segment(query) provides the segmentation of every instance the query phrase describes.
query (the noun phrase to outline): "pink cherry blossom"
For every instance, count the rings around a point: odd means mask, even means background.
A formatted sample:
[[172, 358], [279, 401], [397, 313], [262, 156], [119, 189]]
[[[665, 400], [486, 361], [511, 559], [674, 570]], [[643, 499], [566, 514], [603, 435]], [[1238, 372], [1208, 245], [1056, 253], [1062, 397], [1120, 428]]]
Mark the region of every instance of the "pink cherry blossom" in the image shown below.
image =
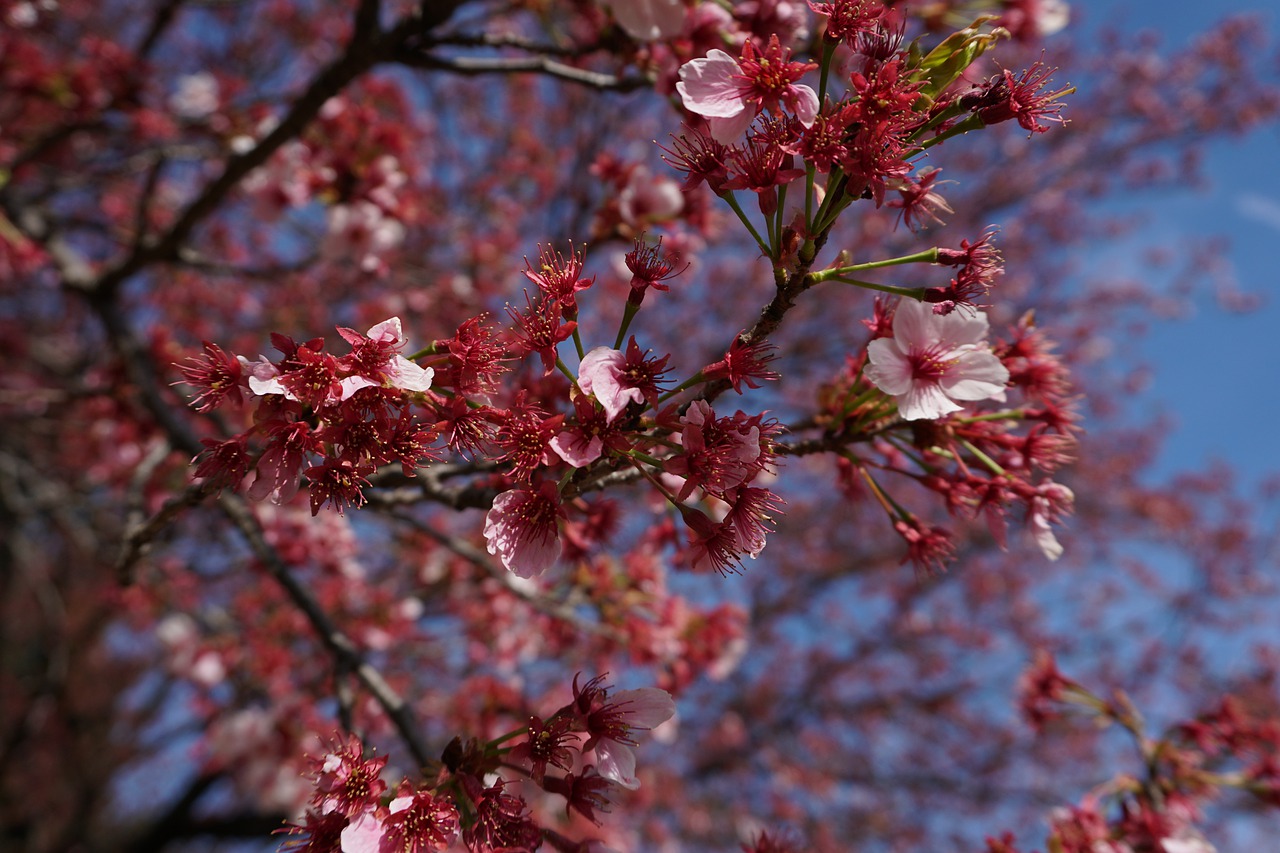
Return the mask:
[[[407, 347], [407, 337], [403, 334], [400, 317], [392, 317], [370, 328], [365, 337], [380, 353], [390, 356], [388, 360], [376, 366], [392, 387], [413, 392], [424, 392], [430, 389], [434, 373], [433, 368], [424, 368], [399, 354]], [[365, 370], [362, 375], [369, 384], [376, 384], [378, 370]], [[344, 335], [357, 350], [359, 343]], [[344, 381], [344, 400], [348, 395], [345, 384], [348, 380]], [[339, 329], [340, 333], [350, 331]]]
[[666, 222], [678, 216], [686, 204], [679, 185], [668, 177], [652, 175], [645, 166], [637, 166], [628, 177], [627, 183], [618, 196], [619, 214], [625, 223], [639, 230], [649, 223]]
[[374, 810], [369, 809], [351, 818], [347, 826], [342, 829], [340, 836], [342, 853], [379, 853], [384, 831], [383, 824]]
[[620, 27], [635, 40], [644, 42], [668, 39], [680, 33], [683, 29], [685, 14], [684, 4], [679, 0], [615, 0], [607, 4]]
[[680, 67], [676, 88], [684, 105], [689, 111], [707, 118], [711, 135], [715, 140], [725, 143], [737, 141], [763, 109], [777, 110], [783, 104], [807, 127], [813, 125], [819, 110], [818, 94], [810, 87], [793, 81], [816, 65], [788, 62], [788, 54], [774, 36], [764, 54], [759, 54], [749, 40], [743, 46], [742, 65], [724, 50], [711, 49], [705, 57], [691, 60]]
[[562, 551], [558, 525], [562, 511], [554, 484], [544, 483], [538, 491], [520, 489], [508, 491], [498, 495], [486, 517], [484, 532], [488, 553], [498, 556], [506, 569], [522, 577], [529, 578], [542, 574], [558, 560]]
[[1064, 549], [1055, 536], [1051, 525], [1059, 520], [1062, 515], [1071, 513], [1074, 503], [1074, 493], [1067, 487], [1051, 481], [1045, 481], [1038, 486], [1035, 496], [1031, 499], [1028, 520], [1033, 539], [1046, 557], [1051, 561], [1056, 560], [1062, 555]]
[[606, 703], [594, 708], [587, 716], [587, 727], [590, 734], [586, 749], [594, 749], [598, 762], [597, 768], [600, 775], [626, 788], [634, 790], [641, 784], [635, 777], [636, 758], [632, 748], [637, 744], [632, 733], [652, 729], [670, 719], [675, 713], [674, 701], [666, 691], [656, 688], [641, 688], [616, 692]]
[[628, 360], [621, 351], [602, 346], [593, 349], [581, 360], [578, 380], [580, 388], [586, 393], [593, 394], [605, 410], [609, 422], [614, 421], [630, 402], [644, 403], [643, 389], [625, 384], [624, 369]]
[[869, 363], [865, 369], [865, 376], [881, 390], [896, 398], [900, 415], [905, 420], [936, 419], [964, 408], [956, 401], [973, 401], [1003, 398], [1008, 371], [987, 345], [988, 322], [984, 313], [968, 310], [958, 310], [946, 315], [934, 314], [930, 306], [904, 298], [897, 308], [893, 321], [893, 337], [873, 340], [868, 346]]

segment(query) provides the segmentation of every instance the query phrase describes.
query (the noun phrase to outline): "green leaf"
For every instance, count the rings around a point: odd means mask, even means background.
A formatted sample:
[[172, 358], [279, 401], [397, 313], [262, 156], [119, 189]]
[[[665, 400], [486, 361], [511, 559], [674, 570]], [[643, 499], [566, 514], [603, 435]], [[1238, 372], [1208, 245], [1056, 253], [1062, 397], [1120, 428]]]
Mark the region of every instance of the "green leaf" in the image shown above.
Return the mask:
[[998, 17], [993, 15], [985, 15], [980, 17], [970, 26], [951, 35], [920, 59], [918, 66], [912, 73], [912, 79], [927, 81], [919, 92], [928, 99], [921, 104], [927, 107], [979, 57], [1000, 39], [1009, 35], [1008, 31], [998, 27], [986, 32], [981, 31], [983, 26]]

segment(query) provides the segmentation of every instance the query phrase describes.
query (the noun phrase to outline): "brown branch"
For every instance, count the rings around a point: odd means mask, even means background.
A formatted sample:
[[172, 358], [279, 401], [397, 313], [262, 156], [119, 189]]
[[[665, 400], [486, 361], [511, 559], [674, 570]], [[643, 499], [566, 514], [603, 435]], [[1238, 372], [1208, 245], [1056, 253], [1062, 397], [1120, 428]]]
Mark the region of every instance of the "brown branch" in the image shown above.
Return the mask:
[[539, 73], [598, 90], [628, 92], [652, 86], [652, 82], [642, 77], [622, 77], [567, 65], [545, 56], [478, 58], [465, 57], [445, 58], [410, 49], [401, 49], [392, 58], [400, 64], [417, 69], [444, 71], [467, 76], [494, 74]]
[[138, 561], [146, 554], [151, 542], [184, 510], [201, 503], [218, 489], [211, 479], [187, 487], [181, 494], [169, 499], [155, 514], [145, 520], [137, 513], [131, 511], [126, 520], [126, 532], [114, 567], [118, 583], [122, 586], [131, 585], [135, 579], [134, 570]]
[[431, 753], [421, 736], [409, 705], [390, 685], [378, 669], [365, 660], [355, 643], [337, 627], [312, 594], [292, 573], [277, 551], [266, 539], [259, 521], [242, 498], [224, 493], [219, 500], [219, 506], [245, 538], [251, 550], [308, 620], [323, 644], [334, 658], [339, 673], [352, 672], [379, 704], [420, 766], [427, 766], [431, 761]]

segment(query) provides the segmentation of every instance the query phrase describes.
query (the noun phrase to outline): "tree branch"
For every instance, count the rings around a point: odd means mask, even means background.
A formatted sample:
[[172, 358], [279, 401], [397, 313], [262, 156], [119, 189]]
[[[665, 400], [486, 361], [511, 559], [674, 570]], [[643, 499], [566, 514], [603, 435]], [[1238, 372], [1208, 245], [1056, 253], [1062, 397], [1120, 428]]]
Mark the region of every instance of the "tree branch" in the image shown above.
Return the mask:
[[223, 494], [218, 502], [220, 507], [245, 538], [253, 553], [306, 617], [325, 646], [334, 657], [339, 672], [352, 672], [379, 704], [420, 766], [427, 766], [432, 761], [432, 753], [422, 739], [408, 703], [388, 684], [379, 670], [365, 660], [354, 642], [337, 627], [308, 589], [296, 579], [278, 553], [266, 540], [257, 518], [242, 499], [236, 495]]
[[651, 86], [651, 82], [642, 77], [622, 77], [580, 68], [562, 63], [545, 56], [477, 58], [465, 57], [445, 58], [410, 49], [401, 49], [395, 53], [392, 60], [408, 67], [429, 70], [438, 70], [468, 76], [491, 74], [535, 73], [543, 74], [597, 90], [627, 92]]

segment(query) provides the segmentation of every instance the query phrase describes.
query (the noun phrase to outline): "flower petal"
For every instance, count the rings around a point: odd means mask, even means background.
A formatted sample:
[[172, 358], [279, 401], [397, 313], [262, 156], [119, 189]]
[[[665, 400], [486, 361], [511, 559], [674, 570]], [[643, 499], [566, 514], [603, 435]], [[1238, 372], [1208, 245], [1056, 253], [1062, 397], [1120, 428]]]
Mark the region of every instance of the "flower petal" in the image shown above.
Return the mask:
[[792, 87], [792, 91], [795, 101], [793, 105], [793, 110], [803, 126], [807, 128], [812, 126], [819, 111], [819, 102], [816, 92], [809, 86], [801, 84]]
[[973, 401], [989, 399], [1002, 396], [1009, 377], [1008, 370], [992, 352], [981, 350], [970, 350], [962, 353], [951, 366], [940, 382], [942, 388], [948, 396], [956, 400]]
[[598, 741], [595, 746], [595, 751], [598, 762], [597, 769], [600, 775], [627, 789], [634, 790], [640, 788], [640, 782], [635, 777], [636, 762], [634, 753], [630, 747], [607, 738]]
[[864, 374], [874, 385], [887, 394], [896, 396], [907, 392], [912, 382], [912, 373], [911, 366], [896, 342], [889, 338], [877, 338], [868, 344], [868, 363], [864, 369]]
[[638, 41], [653, 41], [671, 38], [682, 31], [685, 17], [685, 8], [680, 0], [616, 0], [609, 5], [616, 21], [627, 34]]
[[963, 408], [946, 396], [937, 384], [929, 382], [917, 382], [898, 401], [899, 414], [904, 420], [935, 419], [940, 418], [952, 412], [959, 411]]
[[736, 77], [741, 74], [741, 69], [736, 60], [726, 52], [718, 49], [711, 49], [705, 58], [695, 59], [685, 63], [679, 70], [680, 81], [675, 85], [684, 105], [692, 112], [705, 117], [726, 118], [736, 116], [746, 110], [746, 105], [741, 96], [739, 84]]
[[652, 729], [674, 716], [676, 709], [674, 701], [668, 692], [659, 688], [640, 688], [629, 690], [619, 691], [611, 695], [611, 703], [619, 707], [624, 715], [627, 723], [630, 727], [640, 729]]
[[893, 332], [895, 341], [903, 352], [921, 351], [935, 346], [940, 340], [939, 316], [934, 314], [930, 306], [912, 299], [903, 298], [899, 302], [893, 318]]
[[932, 314], [932, 309], [922, 303], [921, 307], [932, 315], [937, 338], [944, 346], [955, 347], [982, 343], [986, 339], [989, 329], [989, 323], [986, 313], [964, 306], [944, 315]]

